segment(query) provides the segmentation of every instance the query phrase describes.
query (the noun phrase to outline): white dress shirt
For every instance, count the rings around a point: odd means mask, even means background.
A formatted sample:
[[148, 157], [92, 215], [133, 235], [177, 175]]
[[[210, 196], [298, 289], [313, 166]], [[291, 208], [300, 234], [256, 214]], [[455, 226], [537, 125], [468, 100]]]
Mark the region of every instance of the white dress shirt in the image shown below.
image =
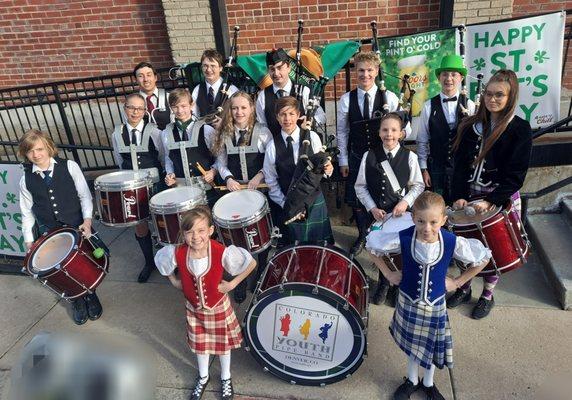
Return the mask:
[[[226, 146], [223, 144], [221, 152], [217, 157], [217, 161], [219, 174], [223, 180], [228, 176], [233, 175], [228, 168], [228, 155], [226, 150]], [[270, 130], [266, 127], [260, 126], [257, 146], [259, 153], [265, 153], [267, 147], [272, 137]], [[235, 127], [234, 136], [235, 134], [235, 142], [238, 143], [240, 136], [240, 129]], [[238, 176], [235, 176], [236, 179], [242, 179]]]
[[[150, 134], [150, 140], [152, 140], [154, 145], [158, 152], [158, 157], [162, 165], [165, 157], [164, 150], [161, 138], [161, 131], [153, 124], [146, 129], [151, 129]], [[122, 125], [119, 129], [119, 135], [113, 134], [112, 139], [113, 154], [116, 164], [121, 168], [123, 160], [119, 151], [118, 140], [123, 140], [121, 135], [122, 131]], [[141, 145], [142, 135], [143, 129], [145, 125], [143, 119], [134, 127], [133, 127], [127, 123], [125, 124], [127, 128], [129, 139], [131, 142], [132, 130], [136, 129], [136, 134], [137, 146]], [[113, 131], [117, 131], [118, 127]]]
[[[213, 92], [215, 101], [219, 91], [223, 82], [223, 78], [221, 76], [216, 82], [211, 85], [208, 81], [205, 80], [206, 87], [206, 91], [207, 95], [211, 87], [213, 88]], [[192, 112], [194, 116], [201, 117], [200, 113], [198, 108], [197, 101], [199, 90], [200, 85], [196, 85], [193, 89], [192, 93], [192, 97], [194, 105], [193, 104]], [[228, 99], [233, 94], [239, 90], [235, 85], [230, 85], [228, 92]]]
[[[258, 94], [256, 102], [256, 108], [257, 122], [268, 126], [265, 113], [265, 91], [261, 90]], [[314, 116], [314, 121], [321, 125], [326, 125], [326, 115], [323, 109], [319, 105]], [[275, 95], [279, 90], [285, 90], [285, 96], [290, 96], [293, 84], [292, 80], [288, 80], [285, 86], [282, 89], [274, 84], [272, 86]], [[302, 102], [304, 110], [308, 104], [309, 100], [310, 90], [307, 86], [303, 86], [302, 93]]]
[[[403, 196], [403, 200], [411, 207], [416, 198], [423, 192], [425, 187], [418, 161], [417, 156], [414, 152], [410, 151], [409, 153], [408, 164], [410, 172], [407, 186], [409, 191]], [[354, 188], [357, 196], [360, 201], [368, 211], [371, 211], [376, 205], [367, 188], [365, 169], [366, 169], [366, 161], [369, 151], [367, 151], [362, 158], [358, 174]], [[383, 149], [387, 156], [390, 151], [394, 158], [401, 146], [398, 144], [393, 150], [389, 151], [384, 147]]]
[[[338, 103], [337, 120], [336, 135], [338, 148], [340, 152], [338, 158], [340, 166], [348, 166], [348, 146], [350, 131], [349, 113], [350, 91], [342, 95]], [[389, 112], [397, 111], [401, 109], [399, 106], [399, 98], [392, 92], [386, 89], [387, 104], [389, 108]], [[370, 119], [373, 115], [373, 109], [378, 87], [374, 84], [367, 92], [369, 95], [369, 111]], [[366, 91], [358, 87], [357, 94], [358, 105], [363, 116], [363, 106]], [[411, 131], [410, 122], [405, 126], [406, 137], [410, 135]]]
[[[161, 133], [162, 148], [164, 153], [164, 162], [166, 174], [174, 173], [174, 165], [172, 161], [169, 156], [168, 141], [169, 134], [172, 132], [173, 127], [173, 123], [170, 123]], [[209, 125], [204, 124], [204, 136], [206, 145], [210, 152], [212, 153], [216, 132], [214, 128]], [[191, 140], [191, 136], [193, 127], [195, 123], [194, 121], [188, 125], [183, 137], [182, 140], [187, 141]], [[218, 169], [219, 161], [221, 157], [220, 155], [216, 157], [216, 162], [212, 167]]]
[[[431, 111], [431, 100], [427, 100], [424, 105], [420, 115], [416, 118], [419, 118], [418, 124], [416, 124], [417, 128], [416, 141], [417, 139], [417, 151], [419, 159], [419, 164], [422, 169], [427, 169], [427, 162], [430, 152], [429, 143], [430, 139], [429, 126], [429, 121], [432, 113], [435, 114], [436, 110]], [[443, 102], [443, 99], [450, 98], [441, 92], [440, 94], [441, 103], [444, 114], [447, 121], [450, 126], [455, 126], [457, 117], [456, 112], [458, 101], [453, 101]], [[469, 115], [473, 115], [475, 111], [475, 105], [472, 100], [468, 99], [467, 106]], [[449, 97], [459, 97], [459, 91], [455, 95]]]
[[[263, 171], [265, 181], [269, 187], [269, 196], [275, 203], [283, 207], [286, 198], [279, 185], [278, 180], [278, 175], [276, 169], [276, 150], [274, 140], [271, 140], [266, 148]], [[300, 136], [300, 130], [298, 127], [291, 133], [294, 158], [294, 163], [297, 164], [298, 160]], [[310, 134], [310, 140], [313, 152], [316, 153], [322, 150], [322, 144], [320, 138], [315, 132], [311, 131]], [[283, 131], [280, 132], [285, 144], [287, 136], [290, 136]]]
[[[91, 194], [85, 178], [78, 164], [74, 161], [70, 160], [66, 160], [68, 170], [74, 182], [75, 187], [77, 191], [82, 212], [83, 219], [92, 218], [93, 210], [93, 204]], [[24, 242], [33, 242], [33, 228], [35, 221], [35, 217], [32, 211], [33, 201], [32, 195], [26, 186], [25, 174], [21, 179], [19, 184], [20, 190], [20, 206], [22, 217], [22, 230]], [[34, 164], [32, 167], [32, 173], [38, 173], [43, 179], [45, 176], [44, 172]], [[57, 161], [51, 157], [49, 169], [51, 178], [54, 172], [54, 165]]]

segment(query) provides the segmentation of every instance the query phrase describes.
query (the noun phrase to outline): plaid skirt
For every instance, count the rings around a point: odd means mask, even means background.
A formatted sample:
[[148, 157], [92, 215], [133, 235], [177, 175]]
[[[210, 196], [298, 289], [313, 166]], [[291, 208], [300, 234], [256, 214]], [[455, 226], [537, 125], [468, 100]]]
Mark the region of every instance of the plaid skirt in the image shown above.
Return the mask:
[[211, 354], [216, 355], [225, 354], [236, 348], [240, 348], [242, 340], [242, 335], [240, 325], [238, 320], [231, 305], [228, 295], [225, 295], [218, 305], [210, 310], [204, 309], [194, 310], [188, 301], [186, 305], [187, 313], [187, 341], [190, 348], [195, 354]]
[[[470, 193], [471, 197], [475, 196], [479, 196], [487, 194], [493, 191], [495, 187], [485, 187], [471, 183], [470, 186]], [[513, 205], [519, 216], [521, 216], [521, 207], [522, 209], [520, 191], [516, 191], [510, 198], [513, 204]]]
[[430, 368], [432, 364], [441, 369], [445, 366], [453, 368], [452, 347], [452, 339], [448, 316], [444, 297], [433, 306], [419, 303], [412, 303], [400, 290], [392, 322], [389, 329], [397, 345], [410, 357], [426, 369]]
[[308, 211], [308, 215], [305, 220], [293, 222], [287, 225], [290, 243], [294, 243], [294, 241], [305, 242], [318, 242], [322, 241], [333, 242], [333, 235], [325, 199], [321, 191], [313, 204]]

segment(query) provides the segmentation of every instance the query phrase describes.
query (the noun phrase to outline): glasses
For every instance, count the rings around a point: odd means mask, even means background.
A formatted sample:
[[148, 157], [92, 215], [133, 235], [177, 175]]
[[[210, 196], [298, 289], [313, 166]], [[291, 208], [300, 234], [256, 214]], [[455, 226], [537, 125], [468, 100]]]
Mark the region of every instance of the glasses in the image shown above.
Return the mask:
[[487, 91], [484, 94], [485, 97], [489, 99], [493, 98], [496, 100], [500, 100], [507, 96], [508, 95], [503, 92], [498, 92], [494, 93]]
[[125, 105], [125, 109], [136, 112], [143, 112], [145, 111], [145, 107], [138, 107], [129, 105]]

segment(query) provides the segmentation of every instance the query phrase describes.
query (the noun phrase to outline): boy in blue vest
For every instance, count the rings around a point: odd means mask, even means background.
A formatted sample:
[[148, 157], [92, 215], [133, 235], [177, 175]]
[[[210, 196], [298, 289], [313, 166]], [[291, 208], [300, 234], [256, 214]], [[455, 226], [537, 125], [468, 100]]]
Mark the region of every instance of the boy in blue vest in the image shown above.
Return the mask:
[[[26, 248], [30, 249], [34, 240], [33, 227], [37, 223], [40, 234], [65, 225], [79, 229], [87, 236], [91, 234], [92, 214], [93, 210], [92, 197], [84, 176], [78, 164], [71, 160], [67, 160], [57, 157], [57, 148], [51, 139], [45, 134], [37, 130], [30, 130], [21, 138], [19, 146], [19, 155], [28, 161], [24, 165], [24, 174], [20, 182], [20, 205], [22, 216], [22, 231]], [[95, 292], [73, 300], [73, 319], [76, 324], [83, 325], [88, 319], [95, 320], [102, 315], [102, 307], [96, 293]]]
[[[391, 232], [383, 236], [378, 236], [379, 240], [375, 247], [377, 251], [368, 248], [371, 252], [371, 258], [391, 284], [399, 286], [399, 293], [390, 331], [396, 343], [408, 358], [407, 376], [394, 394], [394, 400], [407, 400], [418, 389], [423, 388], [427, 399], [438, 400], [445, 400], [433, 382], [435, 368], [452, 367], [452, 341], [445, 299], [446, 292], [455, 290], [473, 277], [485, 267], [491, 256], [491, 252], [478, 240], [459, 237], [443, 228], [447, 218], [445, 213], [446, 207], [444, 200], [438, 193], [424, 191], [413, 203], [413, 221], [415, 225], [397, 233]], [[375, 254], [380, 250], [401, 253], [403, 261], [402, 271], [391, 270], [382, 259], [382, 254]], [[456, 278], [447, 277], [447, 269], [452, 258], [470, 266]], [[422, 384], [419, 376], [419, 367], [424, 369]]]

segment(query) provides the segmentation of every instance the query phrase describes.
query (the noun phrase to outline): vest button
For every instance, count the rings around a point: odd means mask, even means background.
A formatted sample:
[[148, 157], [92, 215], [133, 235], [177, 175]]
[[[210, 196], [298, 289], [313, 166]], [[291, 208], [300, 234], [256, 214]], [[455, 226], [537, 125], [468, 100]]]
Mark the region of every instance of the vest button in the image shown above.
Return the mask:
[[429, 283], [427, 283], [431, 286], [432, 285], [432, 281], [429, 281]]
[[50, 188], [49, 193], [53, 193], [53, 190], [51, 189]]
[[53, 207], [56, 207], [58, 205], [55, 203], [54, 202]]
[[420, 284], [423, 282], [421, 281], [416, 282], [419, 284]]
[[54, 211], [54, 214], [58, 214], [58, 211]]
[[56, 198], [52, 196], [51, 195], [50, 199], [53, 200]]
[[428, 292], [431, 293], [432, 291], [432, 289], [428, 289]]
[[417, 291], [420, 292], [421, 290], [421, 288], [417, 288]]
[[385, 190], [385, 186], [382, 186], [382, 190]]
[[424, 275], [421, 273], [419, 273], [418, 276], [421, 277]]

